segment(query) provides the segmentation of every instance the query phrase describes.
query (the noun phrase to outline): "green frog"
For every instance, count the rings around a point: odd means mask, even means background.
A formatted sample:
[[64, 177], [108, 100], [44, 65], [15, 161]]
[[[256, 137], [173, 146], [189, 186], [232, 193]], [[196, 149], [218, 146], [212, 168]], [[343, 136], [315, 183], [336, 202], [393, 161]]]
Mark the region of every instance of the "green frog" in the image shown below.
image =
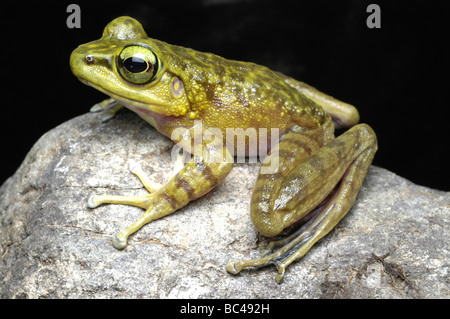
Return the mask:
[[[377, 149], [377, 140], [374, 132], [367, 124], [359, 124], [359, 115], [356, 108], [319, 91], [311, 86], [263, 66], [252, 63], [229, 60], [213, 54], [173, 45], [148, 37], [141, 24], [131, 17], [119, 17], [106, 26], [100, 39], [81, 45], [72, 52], [70, 59], [71, 71], [82, 81], [111, 97], [92, 108], [105, 111], [105, 119], [110, 118], [123, 106], [131, 110], [192, 155], [174, 171], [173, 176], [163, 185], [157, 185], [138, 167], [132, 170], [150, 193], [142, 196], [118, 196], [98, 195], [89, 197], [88, 206], [92, 208], [105, 203], [134, 205], [145, 209], [145, 213], [133, 224], [113, 237], [112, 244], [116, 249], [126, 248], [128, 237], [147, 223], [170, 214], [207, 193], [224, 180], [233, 167], [234, 157], [239, 151], [236, 145], [225, 143], [227, 128], [240, 128], [244, 152], [248, 152], [255, 141], [244, 135], [253, 129], [258, 142], [267, 145], [268, 154], [262, 163], [253, 191], [250, 206], [251, 219], [257, 230], [264, 236], [276, 237], [264, 250], [261, 258], [231, 262], [225, 267], [229, 273], [236, 274], [245, 268], [273, 264], [277, 266], [276, 282], [280, 283], [289, 265], [306, 254], [317, 241], [331, 231], [350, 209], [354, 202]], [[336, 138], [334, 134], [335, 127], [352, 127]], [[215, 138], [205, 138], [205, 134], [211, 136], [211, 129], [215, 132]]]

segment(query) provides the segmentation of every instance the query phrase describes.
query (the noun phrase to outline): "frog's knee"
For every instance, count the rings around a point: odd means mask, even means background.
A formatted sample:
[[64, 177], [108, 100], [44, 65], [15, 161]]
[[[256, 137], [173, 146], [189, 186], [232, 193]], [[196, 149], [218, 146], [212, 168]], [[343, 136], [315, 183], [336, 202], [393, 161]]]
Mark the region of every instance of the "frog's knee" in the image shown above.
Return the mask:
[[357, 131], [359, 135], [359, 140], [363, 142], [361, 145], [363, 148], [367, 148], [371, 147], [371, 148], [376, 150], [377, 148], [377, 137], [373, 129], [368, 125], [364, 123], [355, 126], [350, 129], [349, 131]]
[[368, 124], [362, 123], [352, 128], [353, 129], [358, 130], [366, 137], [372, 139], [376, 139], [376, 135], [374, 131]]

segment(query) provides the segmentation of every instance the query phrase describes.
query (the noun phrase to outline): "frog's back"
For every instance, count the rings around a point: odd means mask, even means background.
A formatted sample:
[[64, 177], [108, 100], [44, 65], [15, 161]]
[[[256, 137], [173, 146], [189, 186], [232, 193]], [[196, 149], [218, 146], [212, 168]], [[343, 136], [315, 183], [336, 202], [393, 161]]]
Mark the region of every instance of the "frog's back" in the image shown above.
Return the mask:
[[168, 70], [181, 78], [186, 88], [193, 112], [197, 113], [209, 126], [218, 127], [266, 128], [275, 127], [283, 129], [289, 126], [294, 122], [303, 127], [308, 129], [316, 127], [326, 121], [328, 116], [319, 105], [313, 102], [292, 86], [288, 84], [282, 76], [266, 67], [253, 63], [225, 59], [215, 54], [196, 51], [191, 49], [173, 45], [157, 40], [152, 40], [162, 52], [164, 59], [163, 63]]

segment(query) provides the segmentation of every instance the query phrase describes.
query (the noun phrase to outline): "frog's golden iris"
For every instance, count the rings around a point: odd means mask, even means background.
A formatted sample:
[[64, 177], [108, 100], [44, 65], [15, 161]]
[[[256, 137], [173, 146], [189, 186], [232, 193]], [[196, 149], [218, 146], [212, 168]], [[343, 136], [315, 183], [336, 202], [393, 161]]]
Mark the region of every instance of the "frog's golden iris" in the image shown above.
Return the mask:
[[158, 71], [158, 59], [154, 53], [148, 48], [137, 45], [132, 45], [124, 48], [118, 56], [118, 68], [119, 72], [124, 79], [134, 84], [145, 84], [155, 79], [155, 77]]
[[[266, 175], [263, 169], [271, 164], [264, 161], [254, 188], [250, 208], [251, 218], [256, 228], [264, 235], [270, 237], [278, 235], [288, 227], [303, 224], [300, 229], [283, 239], [269, 243], [262, 258], [229, 263], [226, 267], [228, 272], [235, 274], [247, 267], [274, 264], [278, 267], [277, 282], [281, 281], [287, 267], [294, 261], [304, 256], [315, 243], [329, 232], [347, 214], [354, 202], [377, 148], [375, 132], [367, 124], [358, 124], [359, 114], [355, 107], [331, 97], [304, 83], [254, 63], [227, 60], [219, 56], [173, 45], [148, 37], [139, 22], [129, 17], [120, 17], [108, 23], [100, 39], [80, 46], [71, 54], [70, 62], [72, 71], [82, 81], [109, 95], [111, 99], [100, 103], [104, 107], [119, 103], [130, 109], [186, 150], [193, 150], [194, 157], [163, 186], [156, 186], [139, 170], [132, 171], [139, 177], [150, 194], [139, 196], [92, 196], [87, 203], [93, 208], [103, 203], [115, 203], [133, 205], [146, 209], [145, 214], [131, 226], [113, 237], [113, 244], [118, 250], [126, 247], [128, 237], [147, 223], [170, 214], [207, 193], [222, 181], [232, 169], [233, 163], [226, 141], [201, 139], [201, 143], [194, 143], [197, 131], [201, 134], [210, 128], [218, 129], [225, 138], [227, 128], [255, 129], [257, 133], [266, 129], [267, 145], [278, 142], [269, 155], [279, 154], [277, 171]], [[334, 127], [353, 127], [338, 137], [334, 137]], [[191, 138], [185, 141], [177, 134], [181, 128], [188, 131]], [[280, 132], [278, 141], [270, 141], [271, 129]], [[225, 162], [216, 162], [216, 158], [225, 158]], [[245, 138], [247, 151], [250, 143]]]

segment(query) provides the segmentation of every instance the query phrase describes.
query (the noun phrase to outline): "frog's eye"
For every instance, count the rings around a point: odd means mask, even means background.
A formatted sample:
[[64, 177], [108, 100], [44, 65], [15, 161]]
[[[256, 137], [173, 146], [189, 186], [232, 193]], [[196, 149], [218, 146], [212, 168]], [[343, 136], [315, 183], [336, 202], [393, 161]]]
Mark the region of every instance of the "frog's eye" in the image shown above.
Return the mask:
[[118, 68], [119, 72], [124, 79], [134, 84], [145, 84], [155, 79], [157, 73], [159, 61], [156, 55], [148, 48], [136, 45], [124, 47], [118, 57]]

